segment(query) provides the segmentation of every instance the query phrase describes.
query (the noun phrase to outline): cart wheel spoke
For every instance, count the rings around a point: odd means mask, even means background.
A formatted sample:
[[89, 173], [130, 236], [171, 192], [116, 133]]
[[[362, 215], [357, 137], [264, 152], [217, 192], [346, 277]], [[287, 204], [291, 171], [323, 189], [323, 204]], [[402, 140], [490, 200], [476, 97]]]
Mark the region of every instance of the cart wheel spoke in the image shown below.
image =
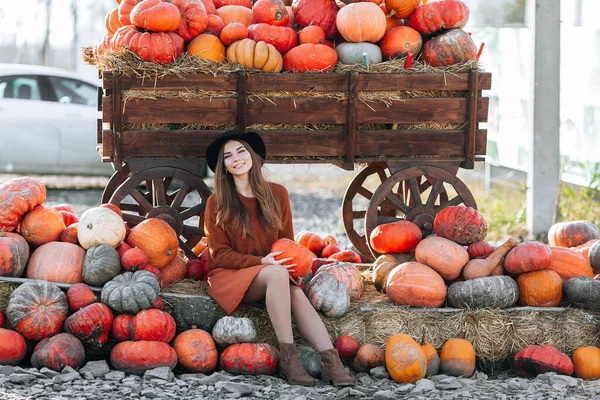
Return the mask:
[[194, 235], [201, 236], [199, 237], [205, 236], [205, 233], [203, 228], [189, 225], [185, 225], [184, 224], [182, 233], [185, 235], [185, 234]]
[[139, 188], [134, 188], [136, 189], [132, 190], [130, 194], [139, 205], [140, 208], [143, 214], [147, 214], [153, 207], [153, 206], [147, 199], [144, 194], [143, 194]]
[[103, 192], [101, 200], [102, 205], [109, 202], [111, 197], [118, 187], [127, 179], [130, 174], [129, 166], [126, 163], [121, 171], [115, 171], [109, 180]]
[[363, 211], [353, 211], [352, 216], [353, 214], [353, 219], [362, 219], [364, 218], [366, 214], [366, 210], [361, 210]]
[[363, 187], [359, 187], [357, 193], [359, 194], [368, 200], [370, 200], [372, 197], [373, 193], [367, 189]]
[[405, 214], [410, 210], [410, 207], [403, 202], [398, 196], [392, 193], [390, 193], [386, 198], [386, 200], [389, 200], [394, 206]]
[[455, 197], [448, 201], [447, 201], [438, 207], [437, 206], [437, 210], [438, 212], [443, 209], [450, 206], [456, 206], [463, 203], [463, 199], [459, 196], [455, 196]]
[[188, 246], [187, 242], [179, 238], [179, 246], [184, 252], [186, 256], [190, 259], [195, 259], [198, 257], [193, 252], [191, 247], [189, 246]]
[[132, 225], [136, 225], [144, 221], [145, 219], [143, 216], [139, 215], [131, 214], [127, 213], [123, 213], [123, 220], [128, 223], [132, 223]]
[[170, 206], [176, 209], [179, 209], [185, 198], [188, 194], [191, 188], [189, 185], [185, 184], [183, 186], [179, 188], [176, 192], [176, 194]]
[[185, 220], [204, 212], [206, 205], [202, 203], [189, 208], [184, 211], [180, 213], [182, 219]]
[[422, 204], [421, 193], [420, 188], [419, 190], [420, 185], [417, 181], [417, 179], [413, 177], [413, 178], [409, 179], [409, 184], [411, 196], [411, 199], [414, 206], [421, 206]]
[[429, 194], [426, 204], [427, 207], [433, 207], [435, 204], [435, 200], [437, 199], [441, 186], [442, 188], [443, 181], [439, 179], [436, 179]]
[[162, 206], [166, 205], [165, 188], [163, 179], [153, 179], [152, 182], [153, 204], [157, 206]]

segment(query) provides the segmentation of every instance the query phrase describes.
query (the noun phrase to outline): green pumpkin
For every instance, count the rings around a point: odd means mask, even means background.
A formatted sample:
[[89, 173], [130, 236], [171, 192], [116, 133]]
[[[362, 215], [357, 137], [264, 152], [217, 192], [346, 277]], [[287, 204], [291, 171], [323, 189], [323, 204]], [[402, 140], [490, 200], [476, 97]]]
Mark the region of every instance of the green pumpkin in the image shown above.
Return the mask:
[[345, 42], [337, 45], [335, 49], [338, 55], [338, 61], [343, 64], [349, 65], [358, 64], [363, 64], [363, 53], [367, 54], [369, 65], [380, 63], [382, 62], [382, 53], [380, 47], [374, 44], [365, 42], [359, 43], [353, 43]]
[[257, 334], [254, 324], [250, 319], [238, 317], [226, 316], [217, 321], [212, 330], [212, 336], [214, 340], [219, 346], [226, 347], [233, 344], [242, 343], [252, 343], [256, 342]]
[[564, 284], [563, 289], [565, 300], [578, 307], [594, 311], [600, 311], [600, 280], [597, 280], [584, 276], [568, 279]]
[[513, 306], [519, 300], [519, 292], [517, 284], [510, 276], [490, 276], [469, 280], [462, 282], [455, 282], [448, 287], [447, 296], [448, 303], [453, 307], [460, 308], [507, 308]]
[[321, 356], [318, 352], [311, 347], [302, 345], [298, 345], [297, 348], [297, 353], [301, 361], [304, 368], [309, 375], [314, 378], [319, 379], [321, 378], [322, 367], [322, 363]]
[[206, 297], [197, 297], [195, 298], [186, 298], [176, 304], [172, 314], [175, 320], [178, 332], [190, 329], [200, 329], [211, 332], [217, 321], [219, 316], [217, 311], [220, 309], [215, 301]]
[[83, 273], [83, 280], [88, 284], [94, 286], [102, 286], [120, 273], [121, 269], [121, 264], [118, 252], [112, 247], [105, 244], [101, 244], [92, 247], [88, 249], [84, 260]]
[[157, 278], [152, 273], [142, 270], [134, 272], [126, 272], [117, 276], [105, 284], [101, 292], [101, 302], [107, 305], [112, 309], [120, 313], [135, 314], [142, 310], [151, 308], [155, 301], [160, 291], [160, 286]]

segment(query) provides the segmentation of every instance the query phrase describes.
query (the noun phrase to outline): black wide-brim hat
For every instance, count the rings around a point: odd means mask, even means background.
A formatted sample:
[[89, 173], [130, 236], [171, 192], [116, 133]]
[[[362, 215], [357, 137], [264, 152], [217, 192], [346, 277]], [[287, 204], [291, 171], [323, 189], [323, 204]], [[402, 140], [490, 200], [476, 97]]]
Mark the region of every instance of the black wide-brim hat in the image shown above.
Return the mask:
[[255, 132], [248, 132], [244, 133], [238, 130], [231, 130], [223, 133], [209, 145], [206, 151], [206, 159], [208, 167], [214, 172], [216, 172], [216, 168], [221, 147], [227, 142], [233, 140], [240, 140], [245, 141], [264, 161], [266, 158], [266, 149], [263, 139]]

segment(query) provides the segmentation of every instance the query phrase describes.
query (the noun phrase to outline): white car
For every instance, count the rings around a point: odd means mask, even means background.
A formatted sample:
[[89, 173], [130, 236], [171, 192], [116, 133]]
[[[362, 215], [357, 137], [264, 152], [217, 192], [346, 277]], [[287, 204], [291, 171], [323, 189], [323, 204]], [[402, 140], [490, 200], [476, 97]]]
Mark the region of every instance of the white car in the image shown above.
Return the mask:
[[0, 64], [0, 173], [19, 173], [109, 175], [112, 171], [110, 164], [102, 163], [100, 156], [96, 151], [96, 134], [97, 120], [100, 115], [97, 106], [97, 93], [99, 81], [93, 81], [66, 70], [42, 66], [15, 64]]

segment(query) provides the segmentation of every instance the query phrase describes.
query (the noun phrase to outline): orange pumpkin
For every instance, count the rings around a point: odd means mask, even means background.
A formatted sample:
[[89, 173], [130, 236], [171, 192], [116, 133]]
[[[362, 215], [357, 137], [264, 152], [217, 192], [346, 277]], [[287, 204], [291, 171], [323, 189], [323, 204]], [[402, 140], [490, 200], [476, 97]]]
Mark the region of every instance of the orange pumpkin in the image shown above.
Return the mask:
[[107, 31], [107, 34], [111, 36], [115, 33], [118, 28], [122, 26], [118, 18], [118, 8], [115, 8], [106, 15], [105, 20], [105, 27]]
[[520, 274], [517, 279], [517, 283], [519, 288], [519, 296], [520, 304], [524, 306], [541, 307], [554, 307], [559, 305], [562, 298], [562, 281], [560, 276], [553, 270], [541, 270]]
[[383, 56], [387, 59], [400, 58], [412, 53], [415, 57], [421, 50], [423, 42], [420, 33], [413, 29], [407, 26], [396, 26], [388, 30], [381, 41], [380, 44]]
[[[477, 48], [473, 40], [469, 34], [459, 29], [452, 29], [443, 33], [428, 40], [423, 47], [422, 59], [428, 64], [434, 67], [438, 67], [449, 66], [477, 59]], [[475, 241], [485, 239], [485, 235], [478, 237]]]
[[189, 55], [194, 55], [204, 59], [216, 62], [221, 63], [225, 60], [225, 47], [218, 37], [211, 34], [200, 34], [189, 42], [187, 51]]
[[397, 266], [405, 262], [414, 261], [414, 256], [408, 253], [393, 253], [389, 254], [384, 254], [378, 257], [373, 264], [373, 269], [372, 280], [376, 289], [385, 293], [386, 293], [387, 280], [390, 272]]
[[224, 350], [220, 356], [219, 363], [221, 369], [234, 374], [265, 375], [270, 375], [274, 374], [277, 368], [277, 350], [269, 344], [245, 343], [231, 345]]
[[325, 239], [316, 233], [304, 231], [301, 231], [295, 235], [295, 242], [313, 252], [317, 257], [321, 257], [322, 250], [326, 247], [327, 243], [326, 243]]
[[222, 43], [227, 46], [231, 45], [233, 42], [244, 39], [248, 37], [248, 31], [245, 25], [237, 22], [233, 22], [224, 27], [221, 32], [219, 37]]
[[133, 24], [138, 27], [144, 29], [157, 32], [172, 32], [177, 29], [181, 21], [181, 15], [177, 7], [169, 3], [162, 0], [144, 0], [133, 7], [130, 13], [130, 19]]
[[425, 376], [427, 377], [437, 375], [439, 370], [440, 362], [440, 358], [435, 348], [431, 343], [422, 341], [421, 346], [426, 355], [427, 363], [427, 370]]
[[206, 34], [211, 34], [216, 36], [219, 37], [221, 32], [225, 25], [222, 19], [218, 15], [214, 14], [209, 14], [208, 17], [208, 22], [206, 28], [204, 32]]
[[122, 267], [127, 271], [131, 271], [134, 272], [140, 269], [148, 263], [148, 257], [146, 253], [143, 249], [139, 248], [131, 248], [123, 253], [120, 257]]
[[287, 26], [289, 20], [289, 16], [284, 4], [281, 0], [258, 0], [253, 4], [252, 11], [253, 17], [256, 23], [265, 23], [277, 26]]
[[192, 372], [196, 373], [211, 374], [215, 369], [218, 362], [218, 355], [214, 341], [210, 334], [203, 330], [197, 329], [190, 329], [179, 334], [174, 341], [173, 346], [178, 356], [180, 365]]
[[200, 256], [202, 253], [207, 247], [207, 239], [206, 237], [202, 237], [202, 239], [192, 248], [192, 252], [198, 256]]
[[70, 311], [75, 312], [93, 303], [97, 302], [96, 296], [89, 286], [84, 283], [76, 283], [67, 290], [67, 300]]
[[386, 29], [386, 19], [384, 13], [378, 5], [368, 2], [362, 2], [349, 4], [338, 11], [336, 19], [336, 25], [339, 32], [344, 39], [348, 42], [367, 42], [376, 43], [384, 36]]
[[405, 253], [413, 250], [422, 239], [422, 233], [419, 227], [411, 221], [399, 221], [391, 223], [378, 225], [371, 233], [369, 240], [372, 249], [377, 252], [382, 254], [395, 253]]
[[0, 232], [0, 276], [15, 277], [20, 278], [24, 272], [29, 256], [29, 247], [25, 239], [21, 236], [15, 233], [5, 232]]
[[215, 8], [219, 9], [225, 6], [233, 5], [240, 6], [250, 9], [252, 8], [252, 1], [250, 0], [214, 0]]
[[330, 72], [335, 66], [338, 59], [338, 55], [334, 49], [324, 44], [313, 44], [305, 43], [293, 48], [286, 53], [283, 58], [283, 69], [290, 72]]
[[12, 179], [0, 184], [0, 231], [12, 231], [17, 228], [23, 215], [42, 203], [46, 200], [46, 187], [38, 180], [26, 177]]
[[405, 334], [394, 334], [386, 341], [385, 364], [388, 372], [394, 381], [398, 383], [413, 383], [425, 377], [427, 370], [427, 356], [422, 346], [417, 343], [413, 338]]
[[222, 20], [225, 26], [233, 22], [237, 22], [241, 23], [247, 27], [254, 23], [254, 21], [251, 9], [243, 6], [235, 5], [227, 5], [217, 9], [216, 13]]
[[118, 12], [118, 17], [119, 21], [122, 26], [132, 25], [130, 18], [130, 14], [132, 10], [136, 5], [143, 0], [123, 0], [119, 3]]
[[61, 233], [66, 227], [63, 219], [58, 210], [41, 205], [34, 208], [24, 216], [19, 227], [19, 232], [32, 246], [39, 246], [52, 241], [58, 241]]
[[397, 304], [402, 305], [407, 305], [415, 307], [439, 307], [444, 303], [447, 293], [447, 289], [443, 278], [435, 271], [426, 265], [416, 262], [407, 262], [397, 266], [391, 271], [388, 277], [386, 292], [389, 298]]
[[166, 287], [185, 278], [187, 270], [187, 266], [185, 261], [182, 257], [178, 255], [169, 263], [160, 270], [161, 274], [160, 273], [161, 278], [159, 280], [161, 287]]
[[286, 238], [282, 238], [274, 242], [270, 251], [275, 252], [283, 251], [283, 253], [275, 258], [278, 260], [285, 258], [294, 258], [287, 264], [296, 264], [294, 271], [290, 271], [290, 276], [294, 278], [304, 277], [306, 275], [311, 271], [312, 263], [313, 259], [318, 258], [311, 251], [303, 247], [291, 240]]
[[444, 279], [451, 280], [458, 278], [464, 266], [470, 259], [467, 250], [462, 246], [445, 238], [433, 236], [424, 239], [418, 244], [415, 250], [415, 255], [416, 261], [420, 262], [430, 267], [440, 274]]
[[166, 343], [154, 341], [126, 341], [117, 344], [112, 350], [110, 354], [110, 361], [114, 369], [126, 372], [132, 374], [143, 375], [145, 371], [152, 369], [166, 366], [172, 369], [177, 365], [178, 358], [175, 350]]
[[464, 339], [453, 338], [448, 340], [443, 346], [440, 355], [440, 373], [458, 377], [469, 377], [474, 373], [476, 358], [474, 348], [470, 342]]
[[299, 33], [299, 40], [300, 44], [306, 43], [321, 44], [326, 40], [325, 33], [321, 27], [316, 25], [312, 25], [302, 29]]
[[179, 58], [184, 49], [184, 39], [175, 32], [160, 32], [144, 31], [132, 25], [124, 25], [117, 30], [114, 35], [112, 41], [113, 48], [127, 48], [144, 61], [155, 62], [161, 64], [168, 64]]
[[566, 247], [553, 246], [549, 246], [552, 254], [552, 258], [550, 264], [546, 269], [555, 271], [561, 277], [563, 284], [569, 279], [581, 276], [594, 277], [594, 272], [588, 260], [579, 253]]
[[578, 246], [592, 239], [600, 239], [600, 232], [597, 226], [590, 222], [583, 220], [576, 221], [560, 222], [551, 226], [548, 232], [548, 241], [550, 246], [573, 247]]
[[574, 375], [579, 378], [584, 379], [600, 379], [600, 348], [593, 346], [588, 346], [576, 348], [573, 354], [573, 359]]
[[373, 368], [385, 365], [386, 358], [385, 351], [377, 346], [373, 344], [365, 344], [360, 347], [358, 351], [354, 357], [352, 364], [353, 369], [358, 372], [367, 372]]
[[598, 239], [592, 239], [580, 245], [571, 248], [574, 250], [580, 253], [587, 259], [591, 248], [595, 243], [600, 242], [600, 240]]
[[0, 328], [0, 365], [18, 366], [25, 357], [27, 348], [23, 336], [17, 332], [11, 330]]
[[51, 242], [38, 247], [32, 254], [28, 262], [26, 269], [26, 277], [30, 279], [34, 279], [71, 284], [83, 282], [83, 267], [86, 251], [81, 247], [71, 243], [61, 242]]
[[210, 4], [208, 6], [197, 0], [167, 0], [175, 6], [176, 6], [181, 15], [181, 21], [175, 32], [186, 41], [189, 41], [205, 31], [208, 23], [208, 16]]
[[402, 19], [407, 18], [418, 8], [421, 3], [421, 0], [386, 0], [384, 1], [386, 8], [390, 11], [394, 11], [396, 17]]
[[156, 218], [150, 218], [143, 221], [132, 229], [128, 237], [127, 241], [130, 246], [140, 248], [145, 251], [148, 257], [149, 264], [160, 269], [169, 263], [176, 257], [179, 246], [178, 238], [176, 233], [166, 222]]
[[156, 309], [149, 309], [141, 311], [135, 315], [123, 314], [116, 316], [112, 324], [112, 333], [116, 340], [123, 341], [131, 340], [136, 341], [158, 341], [167, 343], [171, 341], [175, 335], [176, 329], [175, 321], [171, 315], [163, 311]]

